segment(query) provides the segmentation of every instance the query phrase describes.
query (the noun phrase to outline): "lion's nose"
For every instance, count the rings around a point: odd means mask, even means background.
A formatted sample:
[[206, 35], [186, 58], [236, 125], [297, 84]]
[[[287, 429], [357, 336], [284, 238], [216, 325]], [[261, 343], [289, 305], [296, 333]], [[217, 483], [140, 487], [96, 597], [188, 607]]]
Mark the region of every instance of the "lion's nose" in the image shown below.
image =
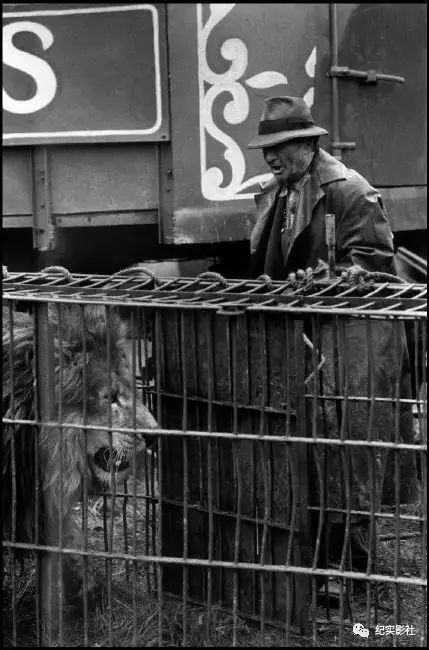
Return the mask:
[[142, 407], [144, 408], [144, 417], [143, 415], [145, 429], [146, 428], [159, 428], [159, 424], [150, 412], [146, 407]]

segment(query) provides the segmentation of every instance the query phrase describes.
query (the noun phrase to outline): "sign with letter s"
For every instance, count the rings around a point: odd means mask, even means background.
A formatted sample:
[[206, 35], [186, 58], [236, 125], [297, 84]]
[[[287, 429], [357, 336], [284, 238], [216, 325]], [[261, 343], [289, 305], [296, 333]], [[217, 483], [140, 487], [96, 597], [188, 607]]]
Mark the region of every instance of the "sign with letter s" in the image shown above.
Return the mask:
[[95, 5], [82, 8], [33, 10], [3, 13], [3, 145], [69, 142], [160, 141], [170, 139], [167, 109], [165, 34], [165, 6], [152, 4], [105, 6]]

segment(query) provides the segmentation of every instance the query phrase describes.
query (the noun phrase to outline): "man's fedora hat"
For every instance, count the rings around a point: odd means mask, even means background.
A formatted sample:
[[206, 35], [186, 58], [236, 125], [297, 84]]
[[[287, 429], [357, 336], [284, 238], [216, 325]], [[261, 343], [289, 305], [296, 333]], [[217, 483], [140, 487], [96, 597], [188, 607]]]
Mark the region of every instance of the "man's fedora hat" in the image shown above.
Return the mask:
[[323, 135], [328, 133], [326, 130], [315, 125], [309, 107], [303, 99], [298, 97], [281, 96], [266, 99], [264, 109], [259, 124], [258, 136], [252, 140], [248, 146], [249, 149], [263, 148], [273, 146], [293, 139], [304, 138]]

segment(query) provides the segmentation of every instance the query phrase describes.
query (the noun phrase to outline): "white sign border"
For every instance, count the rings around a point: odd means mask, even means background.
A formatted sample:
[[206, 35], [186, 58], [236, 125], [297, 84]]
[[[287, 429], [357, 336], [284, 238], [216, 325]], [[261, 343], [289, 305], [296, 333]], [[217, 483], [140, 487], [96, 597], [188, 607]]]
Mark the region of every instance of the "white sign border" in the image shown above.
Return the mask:
[[13, 12], [3, 13], [3, 18], [15, 18], [43, 16], [56, 16], [118, 12], [138, 10], [150, 10], [153, 20], [154, 40], [155, 85], [156, 99], [156, 109], [157, 117], [154, 126], [148, 129], [136, 130], [63, 131], [51, 132], [38, 132], [12, 133], [3, 134], [3, 141], [20, 139], [47, 138], [73, 138], [80, 137], [84, 138], [95, 137], [151, 135], [160, 129], [162, 121], [161, 85], [160, 70], [159, 23], [158, 9], [154, 6], [147, 4], [139, 5], [126, 5], [107, 7], [82, 8], [59, 10], [44, 10]]

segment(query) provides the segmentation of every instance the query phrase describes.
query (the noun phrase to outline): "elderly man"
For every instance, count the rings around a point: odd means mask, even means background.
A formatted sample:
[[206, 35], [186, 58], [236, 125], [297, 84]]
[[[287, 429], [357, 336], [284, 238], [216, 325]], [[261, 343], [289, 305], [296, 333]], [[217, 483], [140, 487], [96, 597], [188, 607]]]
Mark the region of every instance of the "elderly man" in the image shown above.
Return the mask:
[[[325, 217], [327, 213], [335, 215], [335, 270], [338, 274], [349, 267], [358, 266], [369, 271], [395, 273], [393, 239], [380, 194], [357, 172], [348, 168], [318, 146], [318, 138], [328, 132], [314, 123], [310, 110], [303, 99], [295, 97], [275, 97], [267, 99], [259, 125], [259, 134], [248, 146], [252, 149], [262, 149], [264, 158], [274, 176], [256, 196], [257, 218], [251, 237], [251, 274], [254, 278], [263, 273], [276, 280], [286, 280], [289, 274], [309, 267], [326, 275], [328, 256], [325, 234]], [[357, 319], [344, 319], [339, 331], [330, 317], [319, 317], [316, 345], [325, 362], [318, 374], [317, 390], [333, 400], [324, 400], [318, 411], [318, 434], [333, 438], [346, 437], [359, 440], [368, 438], [394, 442], [397, 418], [392, 400], [395, 395], [396, 373], [400, 374], [401, 386], [400, 397], [410, 398], [410, 377], [404, 330], [388, 321], [372, 322], [371, 364], [367, 335], [367, 324]], [[378, 512], [382, 502], [392, 501], [392, 465], [386, 452], [378, 451], [369, 457], [367, 449], [360, 447], [344, 449], [345, 459], [334, 445], [328, 450], [325, 445], [317, 460], [315, 454], [309, 458], [313, 480], [308, 481], [314, 506], [322, 503], [317, 472], [324, 466], [325, 505], [331, 512], [323, 518], [328, 535], [329, 559], [338, 562], [351, 542], [352, 568], [363, 571], [367, 569], [369, 516], [372, 502]], [[415, 459], [402, 457], [400, 480], [400, 499], [403, 504], [415, 497]], [[411, 409], [406, 405], [400, 407], [399, 434], [401, 442], [413, 442], [413, 425]], [[344, 513], [351, 509], [357, 513], [351, 517], [351, 535], [347, 542]], [[335, 396], [344, 395], [347, 389], [347, 395], [365, 399], [345, 404], [339, 403]], [[366, 401], [371, 392], [383, 400], [375, 404], [371, 416]], [[343, 380], [346, 366], [348, 376], [346, 388]], [[309, 412], [309, 424], [314, 426], [314, 419]], [[309, 383], [306, 393], [315, 384]]]
[[273, 172], [273, 177], [255, 197], [257, 208], [257, 220], [251, 236], [251, 274], [255, 277], [264, 272], [273, 279], [282, 280], [291, 272], [299, 268], [319, 267], [328, 261], [328, 250], [325, 241], [325, 213], [334, 213], [336, 222], [336, 266], [338, 271], [352, 265], [359, 265], [370, 271], [394, 272], [393, 238], [380, 195], [361, 175], [347, 167], [318, 146], [318, 137], [327, 134], [326, 130], [314, 124], [310, 110], [303, 99], [294, 97], [274, 97], [267, 100], [259, 125], [259, 135], [248, 145], [250, 149], [262, 149], [265, 160]]

